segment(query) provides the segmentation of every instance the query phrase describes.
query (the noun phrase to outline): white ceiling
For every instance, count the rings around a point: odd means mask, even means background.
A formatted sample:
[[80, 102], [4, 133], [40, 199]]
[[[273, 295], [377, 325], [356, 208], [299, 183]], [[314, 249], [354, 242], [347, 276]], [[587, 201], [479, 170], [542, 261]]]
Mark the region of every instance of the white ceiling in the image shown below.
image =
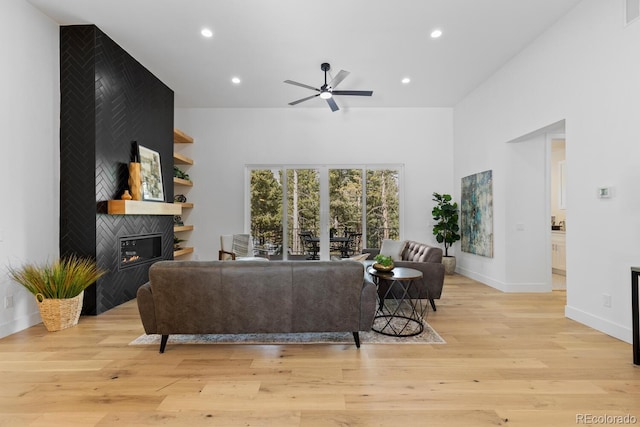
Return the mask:
[[[341, 69], [352, 72], [337, 89], [374, 90], [373, 97], [340, 96], [335, 99], [342, 110], [351, 107], [452, 107], [577, 4], [580, 0], [325, 0], [53, 0], [27, 0], [61, 25], [76, 24], [95, 24], [174, 91], [176, 107], [231, 107], [328, 108], [326, 102], [318, 98], [290, 107], [287, 103], [313, 94], [310, 90], [282, 83], [286, 78], [319, 88], [325, 78], [320, 68], [322, 61], [331, 63], [334, 74]], [[212, 28], [215, 37], [206, 40], [199, 34], [202, 27]], [[431, 39], [429, 35], [434, 28], [441, 28], [445, 34], [439, 39]], [[241, 85], [233, 85], [230, 80], [233, 75], [242, 78]], [[411, 78], [411, 84], [403, 85], [400, 81], [405, 75]]]

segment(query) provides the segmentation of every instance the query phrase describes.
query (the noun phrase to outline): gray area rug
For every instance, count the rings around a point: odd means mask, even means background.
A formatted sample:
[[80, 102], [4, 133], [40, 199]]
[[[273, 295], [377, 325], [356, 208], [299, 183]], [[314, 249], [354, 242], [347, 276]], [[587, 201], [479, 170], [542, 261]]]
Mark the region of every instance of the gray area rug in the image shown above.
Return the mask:
[[[270, 345], [281, 344], [354, 344], [352, 332], [324, 332], [320, 333], [259, 334], [239, 334], [169, 335], [168, 344], [266, 344]], [[367, 332], [360, 332], [360, 340], [362, 345], [371, 344], [446, 344], [444, 340], [426, 321], [423, 333], [412, 337], [392, 337], [377, 333], [373, 331]], [[160, 335], [148, 335], [144, 334], [133, 341], [128, 345], [160, 345]]]

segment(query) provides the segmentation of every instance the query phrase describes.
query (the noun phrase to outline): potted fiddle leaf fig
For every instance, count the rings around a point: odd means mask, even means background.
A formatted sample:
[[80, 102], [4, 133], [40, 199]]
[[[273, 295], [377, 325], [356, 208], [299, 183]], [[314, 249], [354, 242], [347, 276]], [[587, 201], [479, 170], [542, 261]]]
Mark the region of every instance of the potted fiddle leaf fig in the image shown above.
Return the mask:
[[459, 214], [458, 204], [452, 200], [451, 194], [441, 194], [434, 192], [432, 200], [437, 203], [433, 208], [432, 213], [435, 224], [433, 227], [433, 233], [436, 237], [437, 242], [443, 244], [444, 248], [443, 264], [445, 265], [445, 274], [452, 274], [455, 272], [456, 260], [454, 256], [448, 256], [448, 249], [457, 241], [461, 238], [459, 231], [460, 229], [458, 224]]
[[84, 290], [107, 272], [98, 268], [93, 259], [71, 256], [59, 259], [51, 263], [38, 264], [34, 263], [28, 263], [19, 268], [9, 267], [9, 276], [35, 296], [43, 322], [48, 331], [58, 331], [77, 324], [82, 307]]

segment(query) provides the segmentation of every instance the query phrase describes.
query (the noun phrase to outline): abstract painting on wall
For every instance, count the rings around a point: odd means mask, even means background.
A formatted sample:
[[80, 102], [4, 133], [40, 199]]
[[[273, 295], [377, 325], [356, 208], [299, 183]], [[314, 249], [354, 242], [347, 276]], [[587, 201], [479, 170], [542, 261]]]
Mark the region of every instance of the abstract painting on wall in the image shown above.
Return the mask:
[[461, 250], [466, 252], [488, 257], [493, 257], [493, 205], [492, 182], [492, 171], [489, 170], [462, 178], [461, 205]]

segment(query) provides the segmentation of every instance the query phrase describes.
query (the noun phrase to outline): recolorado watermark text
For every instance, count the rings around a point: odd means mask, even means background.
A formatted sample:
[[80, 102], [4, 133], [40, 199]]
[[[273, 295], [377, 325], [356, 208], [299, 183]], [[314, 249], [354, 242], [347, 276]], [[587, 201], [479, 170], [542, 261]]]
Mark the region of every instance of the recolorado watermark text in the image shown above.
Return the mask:
[[629, 414], [625, 415], [600, 415], [584, 413], [579, 413], [581, 414], [576, 414], [576, 424], [595, 425], [612, 425], [637, 424], [637, 417]]

